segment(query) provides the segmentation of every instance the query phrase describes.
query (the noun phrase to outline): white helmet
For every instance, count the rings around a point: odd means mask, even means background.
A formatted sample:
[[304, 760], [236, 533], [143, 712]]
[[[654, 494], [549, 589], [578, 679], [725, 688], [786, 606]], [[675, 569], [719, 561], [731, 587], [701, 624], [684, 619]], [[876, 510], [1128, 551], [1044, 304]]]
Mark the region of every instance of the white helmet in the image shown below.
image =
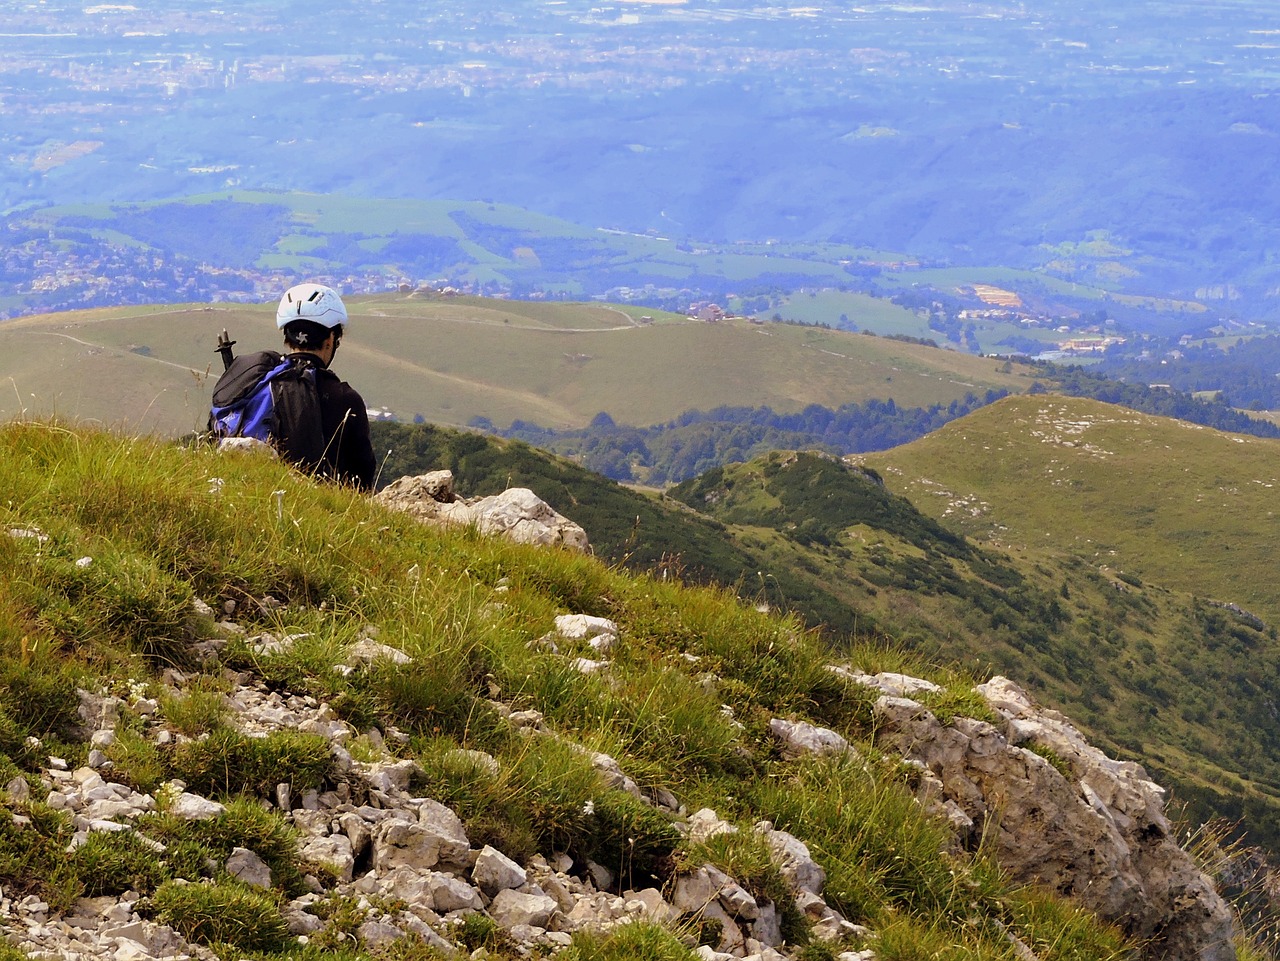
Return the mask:
[[293, 320], [308, 320], [330, 329], [344, 325], [348, 322], [348, 313], [338, 293], [330, 287], [314, 283], [303, 283], [290, 288], [282, 297], [279, 303], [276, 316], [278, 328], [283, 328]]

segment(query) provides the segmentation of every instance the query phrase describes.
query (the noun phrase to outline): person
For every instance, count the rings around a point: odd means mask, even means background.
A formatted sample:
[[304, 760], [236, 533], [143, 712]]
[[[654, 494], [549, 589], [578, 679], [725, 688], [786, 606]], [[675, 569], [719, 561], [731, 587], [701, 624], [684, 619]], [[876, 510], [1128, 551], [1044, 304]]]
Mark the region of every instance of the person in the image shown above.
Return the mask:
[[360, 394], [331, 370], [330, 366], [341, 342], [349, 317], [341, 297], [330, 287], [315, 283], [304, 283], [288, 288], [277, 306], [276, 322], [283, 335], [287, 360], [314, 370], [319, 401], [324, 450], [321, 462], [299, 465], [341, 483], [350, 484], [362, 490], [371, 490], [375, 482], [376, 460], [372, 447], [366, 406]]

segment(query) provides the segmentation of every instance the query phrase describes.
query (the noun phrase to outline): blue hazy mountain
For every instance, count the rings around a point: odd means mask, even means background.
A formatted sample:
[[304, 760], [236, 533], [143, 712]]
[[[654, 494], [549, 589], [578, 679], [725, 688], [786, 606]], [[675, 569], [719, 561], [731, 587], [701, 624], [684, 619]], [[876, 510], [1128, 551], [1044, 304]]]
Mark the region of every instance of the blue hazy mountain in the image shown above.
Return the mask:
[[1149, 292], [1248, 298], [1257, 307], [1280, 282], [1280, 183], [1272, 174], [1280, 127], [1280, 29], [1266, 0], [1107, 2], [1100, 0], [964, 0], [764, 5], [733, 0], [437, 0], [373, 0], [359, 5], [248, 0], [197, 11], [176, 0], [134, 6], [1, 2], [0, 9], [0, 211], [47, 203], [146, 201], [232, 187], [304, 190], [367, 197], [480, 199], [513, 204], [580, 223], [692, 240], [774, 239], [851, 243], [955, 263], [1003, 263]]

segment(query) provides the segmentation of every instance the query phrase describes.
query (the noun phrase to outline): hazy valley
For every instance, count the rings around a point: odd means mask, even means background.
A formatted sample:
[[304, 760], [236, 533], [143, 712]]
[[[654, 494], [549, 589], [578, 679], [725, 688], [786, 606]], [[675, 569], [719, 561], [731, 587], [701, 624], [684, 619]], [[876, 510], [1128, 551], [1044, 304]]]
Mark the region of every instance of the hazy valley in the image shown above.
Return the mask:
[[[926, 8], [817, 6], [794, 10], [725, 2], [585, 4], [379, 4], [357, 17], [333, 5], [309, 12], [307, 31], [293, 30], [294, 8], [252, 3], [214, 16], [166, 4], [150, 7], [7, 4], [0, 110], [4, 123], [0, 208], [12, 215], [58, 204], [144, 203], [238, 190], [301, 191], [363, 199], [477, 201], [515, 206], [594, 230], [604, 228], [692, 246], [740, 242], [839, 245], [877, 254], [866, 259], [1033, 270], [1045, 278], [1137, 296], [1192, 301], [1247, 319], [1270, 318], [1276, 201], [1269, 177], [1275, 124], [1273, 25], [1267, 5], [1247, 0], [1206, 7], [1160, 2], [1134, 9], [1104, 4], [935, 3]], [[437, 233], [397, 258], [404, 267], [444, 263]], [[235, 237], [235, 221], [203, 221], [204, 236]]]

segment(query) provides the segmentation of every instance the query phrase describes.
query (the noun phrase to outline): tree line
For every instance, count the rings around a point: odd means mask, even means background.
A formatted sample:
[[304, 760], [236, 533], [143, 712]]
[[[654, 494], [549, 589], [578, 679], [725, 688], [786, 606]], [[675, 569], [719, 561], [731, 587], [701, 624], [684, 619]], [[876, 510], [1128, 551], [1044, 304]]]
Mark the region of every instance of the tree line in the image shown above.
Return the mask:
[[743, 462], [777, 449], [816, 449], [839, 455], [888, 449], [916, 439], [1007, 394], [993, 389], [980, 396], [969, 392], [964, 399], [928, 407], [900, 407], [891, 399], [848, 404], [832, 409], [813, 404], [797, 413], [778, 413], [768, 407], [723, 406], [707, 411], [689, 411], [666, 423], [645, 427], [617, 424], [608, 413], [599, 413], [586, 428], [558, 430], [519, 420], [502, 430], [486, 418], [475, 418], [469, 426], [504, 437], [517, 439], [571, 458], [591, 470], [620, 481], [662, 485], [683, 481], [725, 464]]

